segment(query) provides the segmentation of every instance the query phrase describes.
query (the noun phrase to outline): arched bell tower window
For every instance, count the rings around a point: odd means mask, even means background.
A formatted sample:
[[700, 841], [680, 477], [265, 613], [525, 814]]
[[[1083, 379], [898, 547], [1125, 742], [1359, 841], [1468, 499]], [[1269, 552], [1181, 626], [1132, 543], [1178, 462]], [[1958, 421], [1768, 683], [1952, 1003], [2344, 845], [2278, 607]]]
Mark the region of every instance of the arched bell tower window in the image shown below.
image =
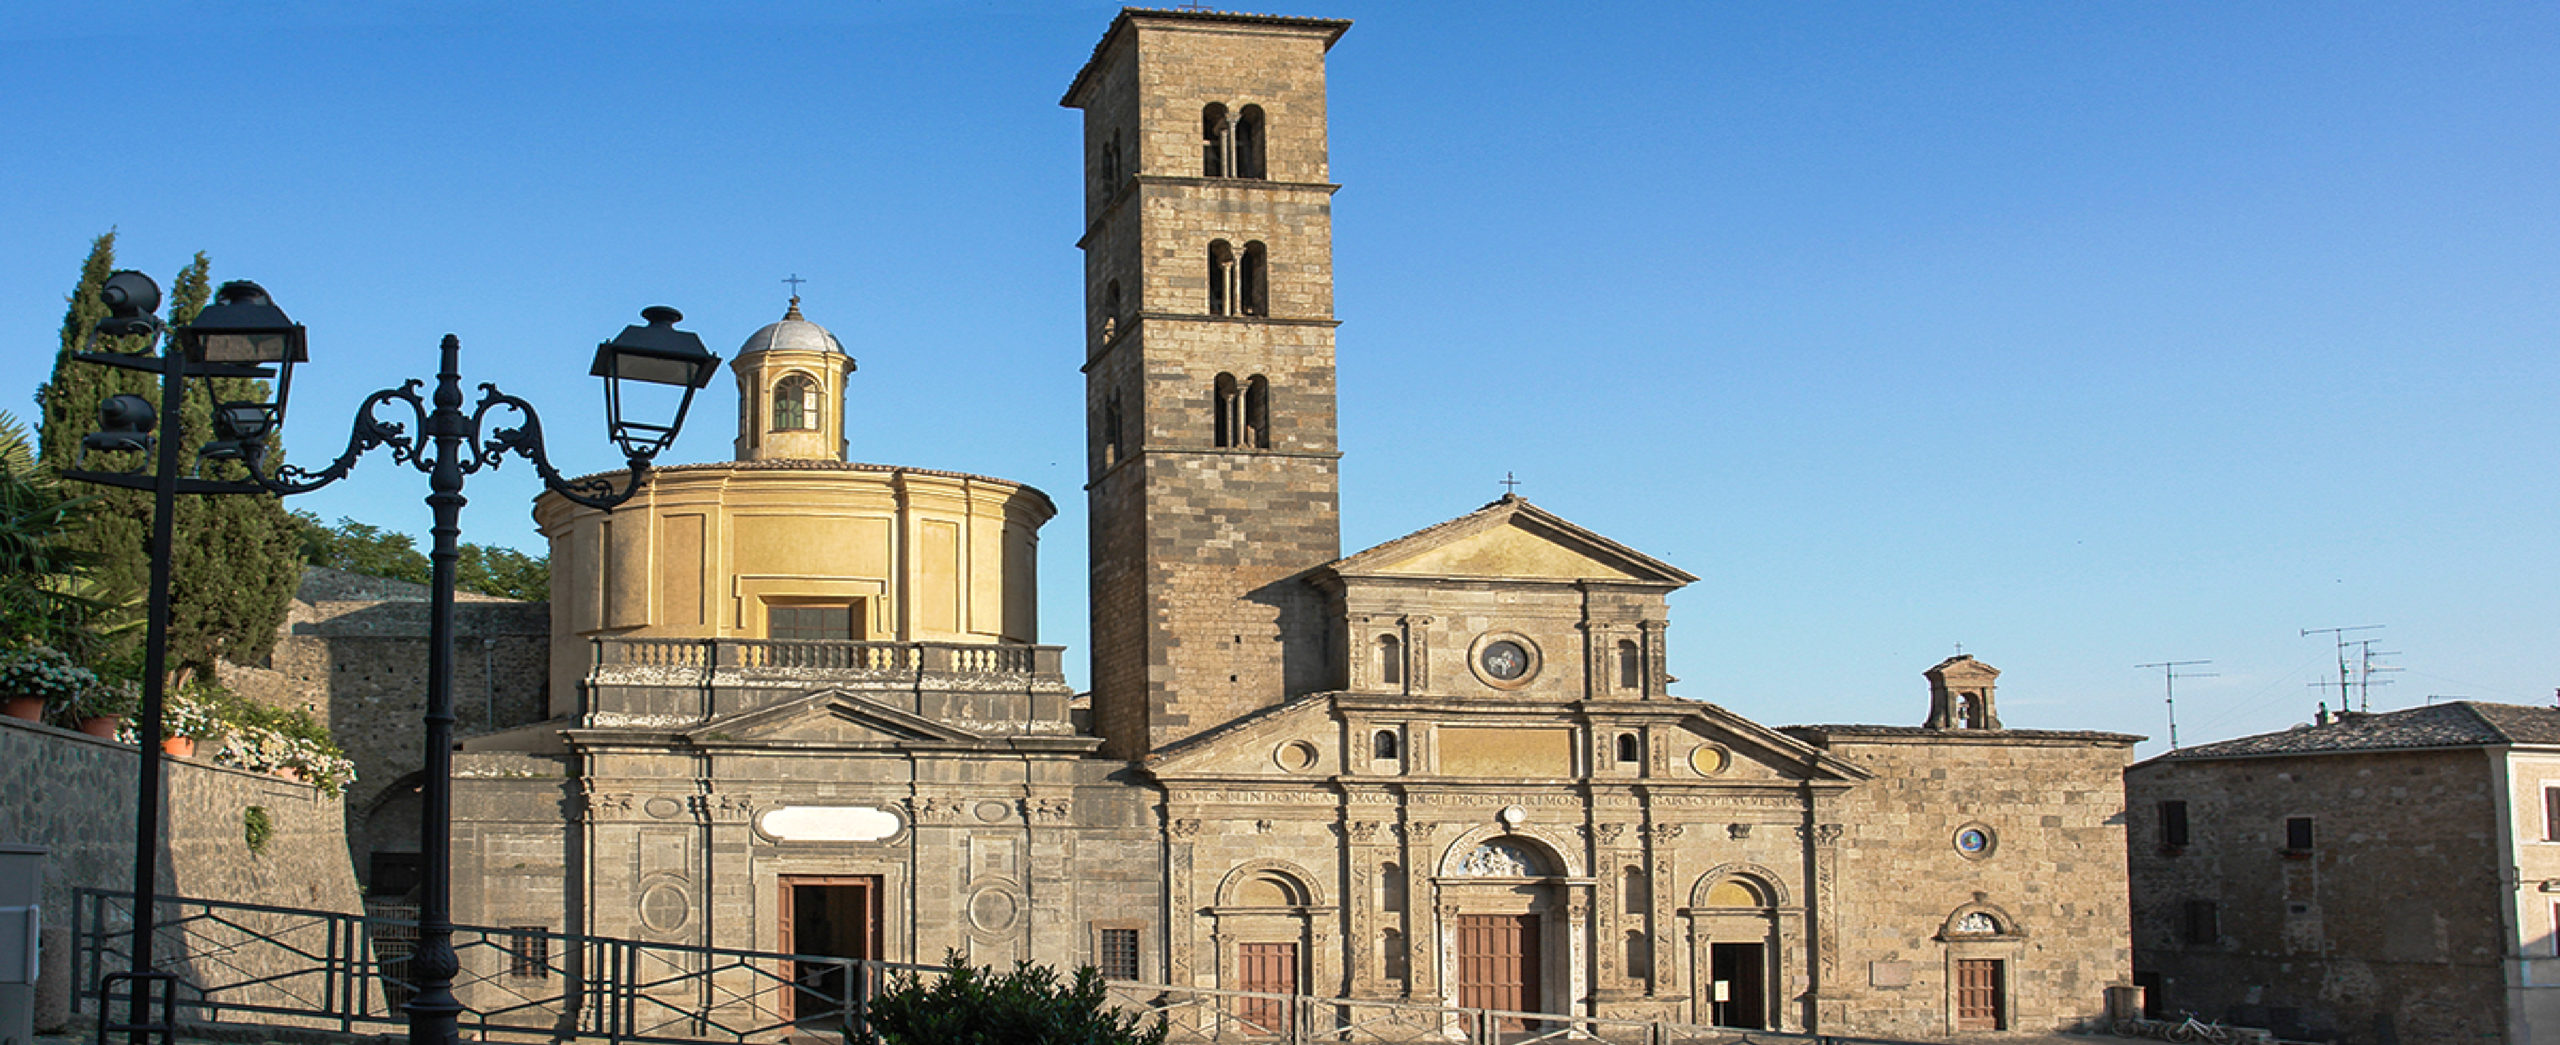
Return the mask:
[[1637, 763], [1641, 761], [1641, 747], [1639, 739], [1635, 732], [1619, 733], [1616, 739], [1616, 760], [1623, 764]]
[[1237, 168], [1236, 139], [1236, 124], [1225, 105], [1213, 102], [1204, 107], [1202, 121], [1203, 176], [1212, 178], [1235, 177]]
[[1114, 390], [1106, 396], [1103, 421], [1104, 441], [1102, 452], [1104, 468], [1118, 464], [1124, 454], [1124, 414], [1120, 392]]
[[1238, 446], [1243, 426], [1242, 401], [1238, 383], [1232, 374], [1222, 373], [1216, 376], [1213, 387], [1213, 447], [1229, 448]]
[[1252, 316], [1269, 316], [1270, 304], [1267, 251], [1263, 243], [1254, 241], [1246, 243], [1236, 281], [1240, 306], [1238, 314]]
[[1617, 643], [1619, 689], [1632, 692], [1642, 687], [1642, 659], [1640, 647], [1633, 640], [1622, 640]]
[[805, 375], [793, 374], [785, 377], [774, 386], [771, 416], [773, 430], [778, 431], [816, 429], [821, 405], [816, 382]]
[[1252, 179], [1268, 178], [1265, 160], [1264, 112], [1258, 105], [1245, 105], [1238, 113], [1233, 134], [1234, 144], [1234, 176]]
[[1207, 257], [1208, 297], [1208, 313], [1215, 316], [1235, 315], [1240, 303], [1239, 271], [1234, 250], [1225, 240], [1216, 240], [1209, 245]]
[[1376, 676], [1381, 685], [1400, 686], [1404, 680], [1404, 657], [1403, 644], [1396, 635], [1379, 635], [1376, 641]]
[[1372, 758], [1381, 761], [1396, 761], [1399, 757], [1400, 743], [1396, 731], [1389, 729], [1381, 729], [1374, 732]]
[[1270, 429], [1270, 392], [1268, 380], [1260, 374], [1247, 379], [1244, 396], [1244, 439], [1242, 445], [1259, 449], [1267, 449], [1271, 446]]

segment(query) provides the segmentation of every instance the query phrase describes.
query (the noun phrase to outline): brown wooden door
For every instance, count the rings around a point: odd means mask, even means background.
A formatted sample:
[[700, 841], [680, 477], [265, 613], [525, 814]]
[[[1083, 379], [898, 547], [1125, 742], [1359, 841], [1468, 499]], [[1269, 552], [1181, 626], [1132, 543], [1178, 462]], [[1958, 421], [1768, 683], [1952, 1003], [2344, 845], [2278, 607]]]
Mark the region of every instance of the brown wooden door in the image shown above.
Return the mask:
[[[1458, 947], [1459, 1003], [1461, 1007], [1519, 1011], [1539, 1011], [1541, 1002], [1538, 915], [1458, 915]], [[1518, 1029], [1523, 1021], [1505, 1020], [1505, 1029]]]
[[[1298, 946], [1294, 943], [1243, 943], [1238, 946], [1239, 990], [1292, 995], [1298, 992]], [[1286, 1036], [1290, 1030], [1294, 1003], [1274, 998], [1238, 998], [1236, 1014], [1246, 1034], [1254, 1036]]]
[[1956, 963], [1956, 1028], [1961, 1031], [2006, 1030], [2003, 1007], [2004, 983], [2004, 962], [1998, 959], [1959, 959]]
[[[779, 882], [778, 943], [785, 953], [869, 960], [881, 958], [881, 890], [878, 876], [783, 876]], [[859, 1006], [875, 985], [855, 966], [855, 981], [847, 982], [844, 967], [831, 962], [792, 962], [786, 971], [793, 987], [783, 992], [788, 1017], [832, 1015], [850, 1002]]]

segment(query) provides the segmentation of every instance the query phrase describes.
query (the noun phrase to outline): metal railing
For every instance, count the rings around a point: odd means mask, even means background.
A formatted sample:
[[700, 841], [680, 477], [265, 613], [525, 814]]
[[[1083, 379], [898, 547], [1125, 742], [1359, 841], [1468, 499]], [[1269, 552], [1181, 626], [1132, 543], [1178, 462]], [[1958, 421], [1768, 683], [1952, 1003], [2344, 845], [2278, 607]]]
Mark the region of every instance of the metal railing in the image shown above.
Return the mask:
[[[933, 967], [809, 955], [670, 945], [531, 929], [455, 926], [453, 942], [461, 969], [452, 982], [463, 1033], [486, 1040], [547, 1040], [567, 1036], [616, 1043], [774, 1042], [792, 1033], [854, 1034], [872, 993], [893, 973], [935, 973]], [[414, 921], [254, 904], [161, 896], [154, 951], [156, 967], [178, 977], [177, 1010], [182, 1022], [245, 1022], [377, 1034], [405, 1025], [407, 943], [416, 935]], [[74, 896], [72, 974], [80, 1010], [97, 1016], [126, 1001], [93, 992], [102, 975], [129, 968], [132, 942], [131, 893], [83, 888]]]
[[[462, 971], [453, 979], [461, 1032], [481, 1041], [554, 1041], [569, 1037], [611, 1043], [777, 1042], [807, 1034], [853, 1039], [863, 1031], [869, 1000], [899, 976], [939, 976], [938, 966], [647, 942], [531, 929], [456, 926], [452, 937]], [[405, 968], [417, 923], [407, 919], [166, 896], [159, 898], [154, 961], [178, 980], [177, 1009], [181, 1023], [242, 1022], [358, 1033], [384, 1033], [405, 1025]], [[1911, 1045], [1888, 1039], [1838, 1037], [1674, 1023], [1111, 981], [1108, 996], [1116, 1007], [1165, 1023], [1172, 1044], [1247, 1042], [1307, 1045], [1317, 1042], [1431, 1043], [1435, 1045], [1727, 1045], [1791, 1043]], [[81, 1012], [113, 1014], [95, 989], [102, 975], [130, 968], [132, 928], [130, 893], [84, 888], [74, 893], [72, 973]]]

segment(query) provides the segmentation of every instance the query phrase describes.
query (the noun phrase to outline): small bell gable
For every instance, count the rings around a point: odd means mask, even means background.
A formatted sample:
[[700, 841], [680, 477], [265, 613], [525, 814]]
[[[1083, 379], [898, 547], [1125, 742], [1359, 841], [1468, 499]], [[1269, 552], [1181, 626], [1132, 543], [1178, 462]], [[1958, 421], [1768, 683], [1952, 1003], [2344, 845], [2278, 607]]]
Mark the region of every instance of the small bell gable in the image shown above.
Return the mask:
[[1998, 730], [2002, 728], [1997, 717], [1994, 692], [1999, 671], [1967, 654], [1957, 654], [1926, 670], [1923, 675], [1930, 683], [1931, 705], [1925, 728], [1941, 730]]

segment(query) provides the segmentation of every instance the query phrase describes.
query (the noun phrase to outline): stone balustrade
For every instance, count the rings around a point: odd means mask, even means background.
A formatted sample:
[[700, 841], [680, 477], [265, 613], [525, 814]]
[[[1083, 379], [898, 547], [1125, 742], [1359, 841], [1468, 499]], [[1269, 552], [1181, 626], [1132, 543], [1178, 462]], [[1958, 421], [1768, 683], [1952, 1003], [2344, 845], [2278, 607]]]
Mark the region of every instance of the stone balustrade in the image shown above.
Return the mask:
[[818, 677], [842, 675], [857, 679], [877, 679], [883, 676], [991, 676], [1011, 680], [1022, 675], [1038, 681], [1061, 681], [1063, 647], [950, 643], [781, 640], [725, 638], [687, 639], [608, 638], [592, 640], [591, 681], [663, 681], [669, 673], [706, 673], [712, 675]]

